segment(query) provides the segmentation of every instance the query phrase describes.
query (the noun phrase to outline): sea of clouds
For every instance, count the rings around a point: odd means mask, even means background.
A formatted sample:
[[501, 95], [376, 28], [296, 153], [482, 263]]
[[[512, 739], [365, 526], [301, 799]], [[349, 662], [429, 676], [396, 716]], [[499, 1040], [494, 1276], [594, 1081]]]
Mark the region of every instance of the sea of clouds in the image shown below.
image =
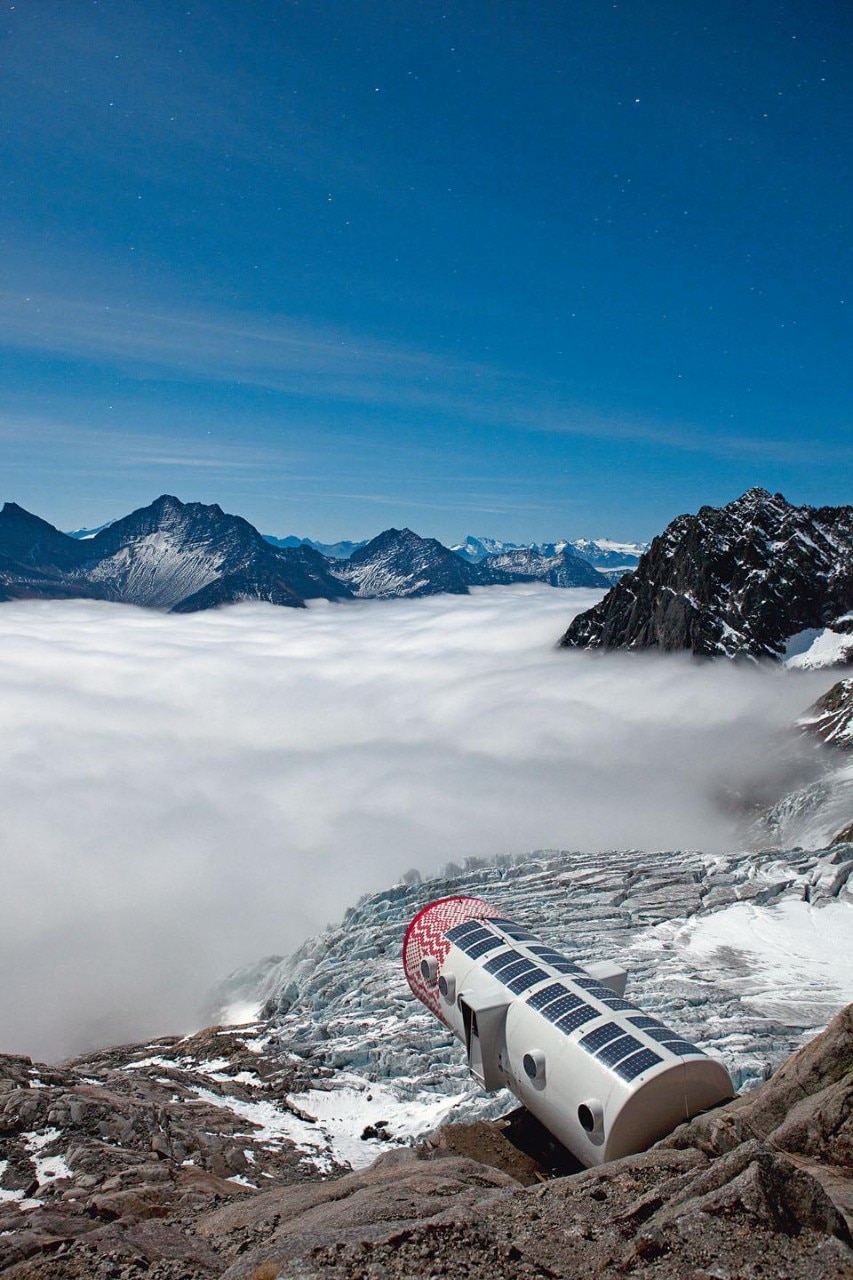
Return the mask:
[[739, 844], [736, 799], [763, 785], [768, 794], [809, 767], [806, 753], [790, 743], [790, 723], [834, 680], [832, 673], [793, 673], [684, 659], [576, 653], [554, 647], [572, 616], [601, 597], [599, 592], [533, 587], [480, 589], [468, 597], [315, 605], [303, 611], [251, 604], [185, 617], [92, 602], [3, 603], [0, 642], [0, 804], [3, 816], [2, 889], [0, 896], [0, 1050], [50, 1059], [119, 1040], [186, 1031], [197, 1025], [206, 989], [233, 967], [272, 952], [284, 953], [340, 915], [360, 894], [387, 886], [412, 867], [434, 873], [450, 860], [539, 848], [694, 847], [717, 850]]

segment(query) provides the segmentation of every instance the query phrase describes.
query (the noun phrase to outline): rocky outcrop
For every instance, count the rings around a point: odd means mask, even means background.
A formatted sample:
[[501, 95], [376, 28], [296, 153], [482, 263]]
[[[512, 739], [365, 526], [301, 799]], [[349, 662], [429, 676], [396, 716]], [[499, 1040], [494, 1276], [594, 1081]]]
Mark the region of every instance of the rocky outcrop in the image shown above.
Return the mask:
[[827, 744], [848, 751], [853, 750], [853, 679], [847, 679], [838, 682], [811, 707], [799, 723], [804, 730]]
[[288, 1122], [300, 1123], [288, 1104], [289, 1090], [306, 1082], [304, 1065], [289, 1065], [279, 1053], [266, 1054], [248, 1032], [215, 1028], [194, 1036], [101, 1052], [56, 1067], [33, 1063], [27, 1058], [0, 1055], [0, 1274], [4, 1277], [132, 1277], [150, 1275], [170, 1280], [194, 1280], [221, 1275], [228, 1261], [197, 1233], [195, 1222], [201, 1211], [253, 1193], [264, 1181], [281, 1187], [302, 1183], [317, 1171], [286, 1136]]
[[566, 1156], [561, 1168], [552, 1140], [521, 1110], [505, 1122], [446, 1127], [419, 1147], [388, 1151], [368, 1167], [350, 1173], [332, 1164], [320, 1171], [286, 1135], [288, 1124], [305, 1125], [292, 1093], [317, 1078], [270, 1038], [270, 1028], [222, 1029], [99, 1053], [54, 1068], [0, 1056], [0, 1274], [6, 1280], [276, 1280], [372, 1277], [393, 1280], [439, 1275], [487, 1280], [627, 1274], [657, 1278], [785, 1276], [793, 1280], [853, 1277], [853, 1005], [758, 1089], [684, 1125], [649, 1152], [581, 1173]]
[[655, 1278], [784, 1276], [794, 1280], [853, 1276], [853, 1146], [853, 1006], [760, 1089], [691, 1122], [647, 1153], [524, 1190], [507, 1173], [489, 1168], [490, 1144], [479, 1145], [486, 1164], [448, 1153], [448, 1143], [383, 1156], [369, 1169], [325, 1186], [268, 1192], [204, 1215], [197, 1228], [202, 1239], [254, 1243], [224, 1271], [224, 1280], [384, 1277], [407, 1278], [418, 1274], [481, 1277], [555, 1277], [584, 1280], [591, 1275], [647, 1275]]
[[788, 639], [806, 630], [846, 629], [853, 604], [853, 507], [797, 507], [761, 489], [752, 489], [723, 508], [702, 507], [697, 515], [678, 516], [653, 543], [633, 573], [625, 575], [598, 606], [575, 618], [560, 642], [564, 647], [685, 650], [698, 655], [779, 659]]

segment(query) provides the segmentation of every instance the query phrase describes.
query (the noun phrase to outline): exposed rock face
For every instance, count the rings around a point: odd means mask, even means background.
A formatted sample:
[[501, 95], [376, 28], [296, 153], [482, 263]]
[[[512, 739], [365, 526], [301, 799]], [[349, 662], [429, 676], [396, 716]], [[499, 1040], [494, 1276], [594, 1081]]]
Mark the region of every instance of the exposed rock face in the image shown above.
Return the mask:
[[[300, 1067], [263, 1053], [249, 1035], [215, 1029], [181, 1041], [172, 1038], [150, 1044], [102, 1052], [59, 1066], [32, 1064], [29, 1059], [0, 1056], [0, 1273], [5, 1277], [107, 1277], [153, 1275], [170, 1280], [192, 1280], [221, 1274], [227, 1263], [195, 1230], [195, 1220], [203, 1209], [249, 1194], [264, 1180], [283, 1187], [316, 1175], [316, 1168], [283, 1137], [288, 1116], [287, 1091], [300, 1083]], [[277, 1135], [261, 1124], [276, 1115], [282, 1121]]]
[[[427, 1165], [404, 1153], [383, 1157], [365, 1173], [347, 1176], [330, 1188], [302, 1190], [299, 1201], [274, 1191], [209, 1215], [200, 1233], [225, 1239], [243, 1226], [265, 1225], [265, 1243], [225, 1271], [226, 1280], [248, 1280], [265, 1263], [272, 1277], [407, 1277], [421, 1273], [476, 1277], [544, 1276], [580, 1280], [592, 1275], [633, 1274], [666, 1278], [784, 1276], [793, 1280], [853, 1276], [850, 1228], [853, 1223], [853, 1006], [757, 1091], [692, 1121], [647, 1153], [527, 1190], [471, 1180], [468, 1162], [446, 1154], [448, 1143], [426, 1150]], [[483, 1137], [479, 1150], [488, 1161], [492, 1147]], [[436, 1202], [451, 1192], [445, 1208]]]
[[217, 505], [183, 504], [171, 496], [162, 496], [151, 505], [113, 523], [85, 543], [91, 555], [83, 570], [106, 598], [186, 612], [247, 599], [259, 599], [280, 605], [301, 606], [306, 599], [346, 597], [351, 593], [327, 573], [327, 561], [309, 549], [276, 550], [245, 519], [224, 513]]
[[292, 1068], [259, 1052], [257, 1035], [215, 1029], [189, 1039], [116, 1050], [56, 1068], [34, 1067], [27, 1058], [0, 1058], [0, 1273], [9, 1280], [126, 1280], [146, 1275], [163, 1280], [320, 1280], [446, 1275], [488, 1280], [545, 1277], [585, 1280], [592, 1275], [647, 1275], [662, 1280], [753, 1277], [846, 1280], [853, 1276], [853, 1005], [757, 1090], [689, 1122], [645, 1154], [541, 1183], [542, 1151], [518, 1149], [531, 1137], [519, 1112], [511, 1125], [450, 1126], [420, 1148], [388, 1152], [363, 1170], [317, 1179], [282, 1141], [216, 1103], [262, 1091], [272, 1109], [294, 1082]]
[[844, 629], [853, 604], [853, 507], [797, 507], [760, 489], [753, 489], [721, 509], [702, 507], [697, 515], [678, 516], [652, 544], [634, 572], [624, 576], [599, 605], [574, 619], [560, 644], [585, 648], [654, 648], [665, 651], [688, 651], [698, 655], [779, 659], [788, 638], [808, 629]]
[[471, 585], [484, 585], [489, 583], [473, 565], [468, 564], [434, 539], [423, 539], [408, 529], [388, 529], [351, 554], [349, 560], [337, 562], [335, 571], [340, 580], [346, 583], [357, 596], [372, 598], [416, 597], [444, 592], [465, 595]]
[[853, 750], [853, 679], [847, 679], [838, 682], [812, 706], [799, 723], [803, 729], [829, 745], [848, 751]]

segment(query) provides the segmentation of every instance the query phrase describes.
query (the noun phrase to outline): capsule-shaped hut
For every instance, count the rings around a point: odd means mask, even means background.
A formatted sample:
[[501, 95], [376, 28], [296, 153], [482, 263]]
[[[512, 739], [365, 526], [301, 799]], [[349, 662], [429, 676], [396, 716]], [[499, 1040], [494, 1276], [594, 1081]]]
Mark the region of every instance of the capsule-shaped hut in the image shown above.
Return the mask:
[[487, 1092], [506, 1087], [587, 1167], [642, 1151], [692, 1116], [733, 1096], [732, 1080], [723, 1066], [624, 998], [626, 972], [610, 964], [579, 966], [479, 898], [453, 897], [434, 902], [418, 913], [407, 929], [403, 950], [405, 972], [413, 993], [465, 1044], [470, 1071]]

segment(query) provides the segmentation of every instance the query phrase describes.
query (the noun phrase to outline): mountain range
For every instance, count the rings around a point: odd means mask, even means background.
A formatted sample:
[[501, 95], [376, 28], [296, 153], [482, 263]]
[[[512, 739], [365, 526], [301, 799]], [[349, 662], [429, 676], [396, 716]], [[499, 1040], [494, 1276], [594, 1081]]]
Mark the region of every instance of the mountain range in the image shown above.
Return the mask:
[[165, 494], [151, 504], [97, 530], [66, 534], [12, 502], [0, 510], [0, 600], [84, 598], [126, 603], [178, 612], [191, 612], [240, 601], [259, 600], [281, 606], [302, 607], [309, 599], [345, 600], [355, 598], [413, 597], [444, 592], [464, 594], [473, 586], [503, 585], [540, 580], [556, 586], [608, 587], [609, 583], [589, 562], [565, 550], [551, 557], [523, 553], [511, 566], [493, 556], [471, 564], [435, 540], [421, 538], [410, 530], [389, 529], [347, 556], [325, 556], [308, 544], [275, 545], [241, 517], [225, 514], [219, 506], [183, 502]]
[[606, 539], [580, 539], [547, 543], [520, 544], [500, 541], [492, 538], [468, 535], [463, 543], [454, 545], [451, 549], [463, 558], [473, 563], [479, 563], [488, 557], [504, 556], [510, 553], [527, 552], [549, 559], [562, 555], [565, 551], [588, 561], [607, 576], [616, 579], [636, 566], [650, 544], [617, 542]]
[[[648, 547], [588, 540], [519, 546], [471, 537], [454, 549], [405, 529], [388, 529], [367, 543], [326, 544], [327, 555], [303, 539], [266, 537], [244, 519], [224, 513], [219, 506], [182, 502], [168, 495], [102, 528], [66, 534], [11, 502], [0, 511], [0, 599], [92, 598], [187, 613], [250, 599], [299, 608], [309, 600], [383, 599], [448, 593], [463, 594], [476, 587], [538, 581], [557, 587], [610, 588], [598, 604], [575, 618], [559, 642], [566, 648], [686, 651], [701, 656], [782, 660], [792, 667], [826, 666], [853, 660], [853, 507], [794, 506], [782, 496], [755, 487], [727, 505], [677, 517]], [[594, 568], [591, 557], [601, 560], [636, 558], [635, 567]]]
[[[611, 579], [615, 579], [636, 566], [640, 557], [649, 547], [649, 543], [614, 542], [608, 539], [588, 539], [564, 540], [547, 543], [514, 543], [483, 536], [468, 535], [462, 543], [452, 545], [449, 549], [470, 563], [479, 563], [489, 556], [496, 556], [511, 552], [529, 551], [535, 555], [552, 559], [565, 551], [589, 562]], [[288, 549], [306, 547], [317, 551], [328, 558], [345, 560], [367, 545], [369, 540], [354, 541], [346, 540], [328, 543], [294, 535], [280, 536], [263, 534], [264, 539], [272, 546]], [[81, 540], [90, 539], [109, 525], [69, 530], [69, 536]]]
[[560, 642], [566, 647], [687, 651], [697, 655], [779, 659], [794, 653], [804, 666], [803, 653], [819, 641], [829, 661], [853, 659], [853, 506], [829, 507], [794, 506], [783, 497], [755, 487], [721, 509], [704, 505], [696, 515], [680, 515], [654, 540], [634, 571], [624, 576], [598, 605], [574, 619]]

